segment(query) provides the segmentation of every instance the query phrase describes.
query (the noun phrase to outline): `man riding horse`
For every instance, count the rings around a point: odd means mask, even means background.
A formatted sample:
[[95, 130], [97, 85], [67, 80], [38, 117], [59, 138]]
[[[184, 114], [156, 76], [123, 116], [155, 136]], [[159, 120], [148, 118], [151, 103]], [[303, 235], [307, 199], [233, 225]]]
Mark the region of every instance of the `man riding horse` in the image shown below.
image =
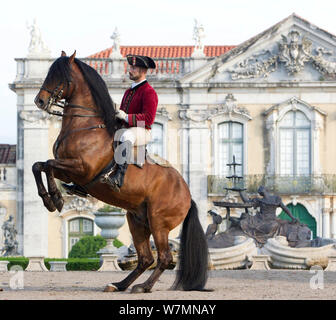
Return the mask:
[[[146, 146], [151, 140], [151, 126], [154, 122], [158, 103], [158, 98], [157, 94], [153, 88], [148, 82], [146, 78], [147, 70], [151, 68], [155, 70], [156, 66], [152, 58], [147, 56], [131, 55], [127, 55], [127, 59], [129, 66], [129, 77], [133, 82], [130, 88], [125, 91], [120, 108], [115, 116], [123, 122], [122, 127], [125, 128], [116, 132], [115, 139], [115, 152], [120, 147], [121, 153], [116, 152], [114, 157], [117, 167], [113, 172], [109, 174], [106, 180], [116, 191], [120, 191], [129, 162], [133, 146]], [[86, 197], [87, 193], [85, 189], [78, 185], [74, 184], [70, 185], [66, 184], [62, 184], [69, 194], [75, 194], [81, 196]]]

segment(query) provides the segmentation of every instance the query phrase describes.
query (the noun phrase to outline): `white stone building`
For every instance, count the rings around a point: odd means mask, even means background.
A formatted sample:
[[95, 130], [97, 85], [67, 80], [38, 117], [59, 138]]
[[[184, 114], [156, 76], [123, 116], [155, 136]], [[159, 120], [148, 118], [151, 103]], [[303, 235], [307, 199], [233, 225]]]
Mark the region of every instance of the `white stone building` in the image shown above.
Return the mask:
[[[118, 31], [113, 34], [113, 47], [83, 59], [97, 70], [106, 82], [114, 102], [119, 104], [124, 92], [130, 84], [127, 74], [127, 64], [124, 57], [128, 53], [150, 55], [156, 60], [157, 68], [147, 77], [159, 95], [159, 107], [153, 130], [155, 138], [151, 149], [170, 161], [181, 173], [189, 185], [192, 195], [198, 206], [203, 227], [207, 225], [207, 210], [212, 207], [212, 201], [224, 197], [228, 173], [226, 164], [232, 161], [233, 154], [242, 165], [238, 173], [244, 175], [248, 190], [253, 193], [261, 183], [272, 192], [277, 192], [298, 218], [308, 224], [316, 236], [336, 238], [336, 169], [335, 165], [336, 149], [334, 142], [336, 135], [336, 37], [294, 14], [238, 46], [204, 46], [203, 41], [202, 26], [195, 25], [195, 46], [135, 47], [121, 46]], [[85, 234], [97, 233], [93, 223], [92, 211], [102, 204], [93, 200], [81, 199], [69, 196], [61, 213], [48, 213], [38, 195], [31, 169], [33, 162], [52, 159], [52, 147], [60, 127], [60, 120], [37, 109], [33, 102], [50, 65], [54, 61], [34, 25], [32, 29], [32, 39], [27, 58], [17, 58], [17, 75], [10, 87], [17, 95], [18, 131], [16, 173], [16, 208], [15, 212], [20, 244], [20, 253], [26, 256], [66, 257], [72, 244]], [[120, 239], [127, 245], [131, 242], [126, 224], [121, 231]], [[7, 203], [0, 200], [0, 206], [6, 207]]]

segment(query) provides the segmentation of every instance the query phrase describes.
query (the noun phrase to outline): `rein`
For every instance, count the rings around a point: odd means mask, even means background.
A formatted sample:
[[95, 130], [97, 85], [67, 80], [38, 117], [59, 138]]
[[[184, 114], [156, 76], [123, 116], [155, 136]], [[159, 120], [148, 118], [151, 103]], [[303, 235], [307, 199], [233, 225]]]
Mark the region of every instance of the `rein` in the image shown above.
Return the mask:
[[[51, 94], [48, 100], [48, 104], [43, 110], [50, 114], [63, 117], [67, 116], [72, 117], [101, 117], [103, 116], [90, 108], [83, 106], [72, 104], [70, 104], [64, 100], [65, 101], [59, 101], [62, 97], [64, 90], [60, 89], [61, 83], [52, 91], [45, 87], [41, 86], [40, 90], [44, 90]], [[56, 157], [57, 151], [60, 144], [63, 141], [72, 133], [79, 132], [84, 130], [88, 130], [100, 128], [102, 129], [106, 128], [106, 124], [98, 124], [98, 125], [82, 128], [71, 130], [65, 133], [60, 139], [58, 137], [55, 143], [54, 150], [55, 157]], [[58, 111], [54, 110], [50, 110], [53, 105], [63, 108], [68, 107], [86, 110], [96, 114], [71, 114]]]

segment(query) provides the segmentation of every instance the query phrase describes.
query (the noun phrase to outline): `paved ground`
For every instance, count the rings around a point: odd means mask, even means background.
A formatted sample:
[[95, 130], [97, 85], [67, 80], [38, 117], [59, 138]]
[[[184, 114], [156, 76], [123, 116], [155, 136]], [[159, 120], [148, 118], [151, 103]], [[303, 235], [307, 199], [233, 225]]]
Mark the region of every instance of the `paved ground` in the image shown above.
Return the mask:
[[[175, 280], [175, 271], [167, 270], [154, 287], [151, 293], [145, 294], [131, 294], [130, 291], [115, 293], [107, 293], [101, 292], [106, 284], [112, 281], [121, 281], [129, 272], [40, 272], [0, 273], [0, 286], [3, 290], [0, 294], [0, 300], [29, 300], [33, 299], [42, 300], [76, 299], [93, 300], [107, 299], [112, 300], [130, 300], [134, 299], [145, 300], [206, 300], [213, 299], [217, 300], [256, 299], [324, 299], [336, 299], [336, 272], [310, 271], [285, 271], [281, 270], [261, 271], [244, 270], [222, 271], [210, 271], [207, 289], [214, 289], [214, 292], [194, 292], [172, 291], [168, 290]], [[135, 283], [139, 283], [143, 281], [149, 276], [150, 272], [146, 272]], [[23, 289], [12, 290], [13, 287], [23, 287]]]

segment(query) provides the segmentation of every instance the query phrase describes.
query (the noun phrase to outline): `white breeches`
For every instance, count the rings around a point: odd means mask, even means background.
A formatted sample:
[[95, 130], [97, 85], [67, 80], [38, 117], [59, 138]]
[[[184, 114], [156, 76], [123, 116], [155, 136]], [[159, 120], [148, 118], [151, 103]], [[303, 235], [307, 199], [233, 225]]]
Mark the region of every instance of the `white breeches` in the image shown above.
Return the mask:
[[126, 128], [118, 130], [115, 135], [114, 140], [122, 142], [129, 141], [131, 142], [133, 146], [140, 146], [148, 144], [151, 140], [151, 131], [150, 129], [146, 129], [142, 127], [129, 127], [131, 128]]

